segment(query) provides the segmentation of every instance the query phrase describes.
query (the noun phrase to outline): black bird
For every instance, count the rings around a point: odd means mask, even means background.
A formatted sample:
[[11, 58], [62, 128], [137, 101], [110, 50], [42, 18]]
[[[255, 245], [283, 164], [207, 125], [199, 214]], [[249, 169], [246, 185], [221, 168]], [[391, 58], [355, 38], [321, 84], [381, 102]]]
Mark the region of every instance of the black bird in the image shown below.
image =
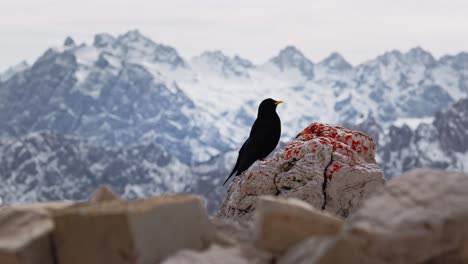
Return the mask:
[[224, 181], [223, 187], [236, 171], [236, 176], [240, 174], [251, 166], [256, 160], [265, 158], [273, 151], [279, 142], [281, 131], [281, 122], [276, 110], [277, 105], [284, 101], [276, 101], [270, 98], [269, 98], [262, 101], [259, 107], [257, 117], [251, 129], [249, 137], [242, 146], [239, 152], [238, 158], [234, 167], [228, 178]]

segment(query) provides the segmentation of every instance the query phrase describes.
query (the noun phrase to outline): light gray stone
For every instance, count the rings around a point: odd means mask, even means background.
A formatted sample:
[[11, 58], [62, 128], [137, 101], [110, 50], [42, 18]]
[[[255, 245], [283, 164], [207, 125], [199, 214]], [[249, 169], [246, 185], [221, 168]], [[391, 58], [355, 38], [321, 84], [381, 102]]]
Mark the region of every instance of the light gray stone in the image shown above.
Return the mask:
[[347, 220], [339, 237], [324, 250], [316, 259], [319, 263], [337, 263], [341, 260], [346, 259], [351, 262], [372, 263], [443, 263], [450, 260], [468, 264], [468, 175], [454, 172], [424, 169], [417, 169], [391, 180], [383, 190], [371, 199], [367, 200], [360, 209]]
[[257, 247], [268, 251], [276, 255], [281, 255], [292, 246], [312, 236], [318, 236], [333, 235], [340, 231], [343, 220], [328, 213], [315, 209], [309, 204], [303, 201], [291, 198], [285, 199], [270, 197], [260, 197], [255, 214], [256, 228], [256, 234], [255, 243]]
[[285, 147], [274, 152], [271, 157], [263, 161], [257, 161], [246, 171], [234, 179], [229, 188], [221, 209], [219, 215], [231, 218], [250, 217], [255, 208], [258, 197], [264, 195], [271, 195], [288, 198], [296, 198], [307, 202], [317, 208], [322, 208], [329, 212], [346, 217], [355, 211], [363, 200], [381, 188], [384, 183], [383, 172], [375, 162], [375, 144], [371, 137], [358, 132], [332, 125], [317, 123], [313, 123], [299, 134], [296, 139]]
[[115, 264], [126, 263], [151, 264], [156, 263], [182, 249], [191, 249], [200, 250], [208, 247], [213, 238], [213, 228], [208, 218], [206, 210], [201, 199], [195, 196], [187, 195], [170, 195], [132, 201], [114, 201], [82, 205], [64, 210], [54, 216], [55, 227], [54, 236], [59, 263], [74, 264], [92, 264], [111, 263]]
[[31, 210], [27, 210], [11, 208], [0, 208], [0, 263], [5, 264], [32, 264], [36, 263], [47, 264], [53, 264], [52, 248], [51, 241], [51, 235], [53, 227], [53, 223], [47, 213]]

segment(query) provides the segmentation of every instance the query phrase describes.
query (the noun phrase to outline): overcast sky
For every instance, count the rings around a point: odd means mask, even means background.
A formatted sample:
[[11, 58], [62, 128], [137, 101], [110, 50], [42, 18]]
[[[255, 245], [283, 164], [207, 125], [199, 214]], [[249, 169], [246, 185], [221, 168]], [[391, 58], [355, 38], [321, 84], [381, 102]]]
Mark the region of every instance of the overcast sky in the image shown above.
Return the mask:
[[406, 50], [415, 46], [420, 46], [430, 51], [436, 56], [448, 53], [453, 54], [468, 50], [468, 0], [340, 0], [284, 0], [280, 1], [270, 0], [145, 0], [0, 0], [0, 71], [25, 59], [31, 63], [50, 46], [61, 45], [65, 37], [70, 35], [78, 42], [91, 42], [94, 34], [104, 32], [120, 34], [132, 29], [137, 29], [157, 42], [168, 44], [176, 48], [184, 57], [189, 58], [207, 50], [219, 49], [230, 55], [238, 54], [251, 60], [255, 63], [262, 63], [274, 55], [286, 45], [295, 45], [313, 61], [317, 62], [333, 51], [338, 51], [353, 64], [358, 64], [391, 49]]

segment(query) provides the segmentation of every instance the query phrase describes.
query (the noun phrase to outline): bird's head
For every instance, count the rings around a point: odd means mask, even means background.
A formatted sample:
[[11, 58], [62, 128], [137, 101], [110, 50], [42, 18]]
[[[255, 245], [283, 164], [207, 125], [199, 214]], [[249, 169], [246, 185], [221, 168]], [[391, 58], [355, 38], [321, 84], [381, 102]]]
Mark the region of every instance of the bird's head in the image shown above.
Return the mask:
[[278, 105], [284, 102], [282, 101], [277, 101], [270, 98], [263, 100], [260, 105], [258, 111], [259, 115], [262, 114], [274, 113], [276, 109], [277, 105]]

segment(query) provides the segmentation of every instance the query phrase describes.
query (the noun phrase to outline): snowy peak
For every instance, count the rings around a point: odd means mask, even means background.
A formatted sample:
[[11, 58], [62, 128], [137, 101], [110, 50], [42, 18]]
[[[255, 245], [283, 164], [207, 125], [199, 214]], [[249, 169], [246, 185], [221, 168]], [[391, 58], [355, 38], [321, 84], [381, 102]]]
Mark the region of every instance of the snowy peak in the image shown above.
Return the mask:
[[180, 56], [175, 49], [169, 46], [160, 44], [154, 42], [150, 39], [141, 34], [138, 30], [134, 30], [126, 33], [127, 34], [122, 35], [117, 38], [116, 42], [124, 47], [126, 50], [127, 55], [130, 59], [141, 60], [149, 58], [151, 62], [165, 63], [170, 65], [173, 68], [181, 67], [185, 66], [185, 62]]
[[424, 65], [428, 67], [434, 66], [436, 63], [436, 61], [432, 55], [432, 54], [425, 50], [420, 47], [416, 47], [411, 49], [407, 52], [404, 55], [405, 58], [407, 63], [411, 63], [420, 64]]
[[138, 63], [147, 62], [152, 64], [157, 63], [166, 64], [172, 69], [180, 67], [185, 67], [186, 63], [174, 48], [166, 45], [156, 43], [152, 40], [142, 34], [137, 30], [133, 30], [117, 37], [107, 34], [95, 34], [93, 46], [99, 50], [99, 52], [105, 52], [133, 63]]
[[331, 54], [318, 64], [320, 65], [320, 66], [329, 68], [330, 69], [337, 71], [346, 71], [352, 69], [352, 65], [344, 59], [344, 57], [340, 54], [336, 52], [334, 52]]
[[255, 67], [250, 61], [242, 58], [236, 55], [232, 58], [226, 55], [220, 51], [216, 50], [217, 51], [208, 51], [204, 52], [199, 56], [192, 59], [191, 64], [193, 68], [200, 73], [214, 72], [216, 74], [226, 78], [235, 77], [243, 77], [250, 78], [248, 70]]
[[25, 61], [23, 61], [18, 64], [7, 69], [5, 72], [1, 73], [0, 74], [0, 82], [2, 82], [6, 81], [15, 75], [15, 74], [23, 71], [29, 67], [29, 64]]
[[68, 36], [65, 40], [63, 44], [64, 46], [68, 47], [72, 47], [76, 45], [75, 41], [73, 40], [74, 39]]
[[384, 138], [384, 142], [379, 142], [378, 154], [381, 160], [380, 162], [385, 172], [387, 178], [398, 175], [405, 171], [418, 167], [428, 167], [453, 170], [466, 170], [468, 161], [468, 99], [461, 99], [446, 110], [436, 113], [433, 123], [423, 122], [416, 126], [410, 125], [397, 126], [391, 125]]
[[115, 42], [115, 37], [111, 35], [106, 33], [101, 33], [103, 34], [99, 34], [95, 35], [93, 45], [94, 46], [98, 48], [103, 48], [108, 46]]
[[281, 50], [278, 55], [270, 60], [270, 62], [277, 66], [281, 71], [285, 71], [288, 69], [297, 69], [305, 76], [309, 79], [312, 79], [314, 76], [314, 66], [312, 62], [303, 55], [303, 53], [293, 46], [288, 46]]
[[462, 52], [454, 56], [450, 55], [444, 56], [440, 59], [440, 63], [447, 65], [457, 70], [468, 70], [468, 53], [466, 52]]
[[466, 52], [462, 52], [457, 55], [456, 55], [455, 59], [455, 63], [454, 64], [457, 69], [462, 70], [468, 70], [468, 53]]
[[141, 34], [139, 30], [130, 30], [122, 35], [118, 36], [118, 40], [122, 42], [132, 43], [139, 42], [150, 43], [155, 44], [153, 41], [142, 34]]
[[[283, 99], [287, 102], [278, 109], [284, 128], [282, 141], [286, 141], [313, 121], [353, 124], [360, 119], [362, 128], [379, 141], [379, 156], [388, 175], [394, 175], [417, 166], [428, 166], [446, 168], [468, 168], [468, 113], [468, 101], [463, 101], [437, 117], [434, 125], [423, 123], [414, 130], [410, 126], [394, 127], [387, 133], [394, 120], [426, 118], [448, 107], [451, 102], [468, 96], [468, 53], [444, 57], [431, 67], [433, 56], [419, 47], [406, 52], [392, 51], [356, 67], [351, 66], [341, 55], [334, 53], [318, 64], [314, 64], [293, 46], [286, 47], [266, 64], [259, 67], [238, 56], [228, 56], [219, 51], [206, 52], [190, 61], [189, 68], [174, 48], [156, 43], [136, 30], [118, 36], [99, 34], [95, 36], [93, 45], [77, 44], [68, 39], [61, 47], [48, 49], [32, 66], [24, 65], [25, 70], [4, 82], [0, 82], [0, 134], [9, 139], [0, 145], [0, 169], [3, 175], [0, 195], [4, 201], [79, 198], [96, 184], [108, 183], [127, 198], [162, 192], [199, 190], [213, 201], [219, 201], [221, 175], [226, 175], [232, 167], [238, 147], [243, 143], [256, 116], [258, 102], [265, 97]], [[51, 131], [68, 137], [48, 136], [37, 131]], [[117, 147], [113, 151], [101, 145]], [[465, 166], [458, 166], [456, 162], [464, 162]], [[81, 137], [70, 140], [69, 135]], [[353, 70], [336, 71], [349, 68]]]
[[421, 65], [425, 67], [434, 67], [437, 63], [432, 54], [425, 50], [420, 47], [415, 47], [404, 53], [398, 50], [394, 50], [386, 52], [382, 55], [377, 57], [374, 61], [375, 61], [385, 66], [389, 66], [392, 65], [396, 66], [403, 65], [410, 67], [413, 65]]
[[253, 68], [255, 67], [253, 63], [252, 62], [237, 55], [235, 55], [233, 59], [233, 61], [237, 64], [246, 68]]
[[398, 65], [403, 63], [404, 61], [403, 57], [403, 53], [397, 50], [391, 50], [393, 51], [388, 51], [384, 53], [384, 54], [377, 57], [373, 62], [376, 62], [385, 66], [394, 65]]
[[199, 57], [195, 57], [205, 61], [208, 63], [214, 63], [231, 64], [235, 64], [235, 65], [247, 68], [252, 68], [255, 66], [249, 60], [239, 57], [241, 56], [236, 55], [232, 58], [226, 55], [217, 49], [216, 51], [206, 51], [202, 53]]

